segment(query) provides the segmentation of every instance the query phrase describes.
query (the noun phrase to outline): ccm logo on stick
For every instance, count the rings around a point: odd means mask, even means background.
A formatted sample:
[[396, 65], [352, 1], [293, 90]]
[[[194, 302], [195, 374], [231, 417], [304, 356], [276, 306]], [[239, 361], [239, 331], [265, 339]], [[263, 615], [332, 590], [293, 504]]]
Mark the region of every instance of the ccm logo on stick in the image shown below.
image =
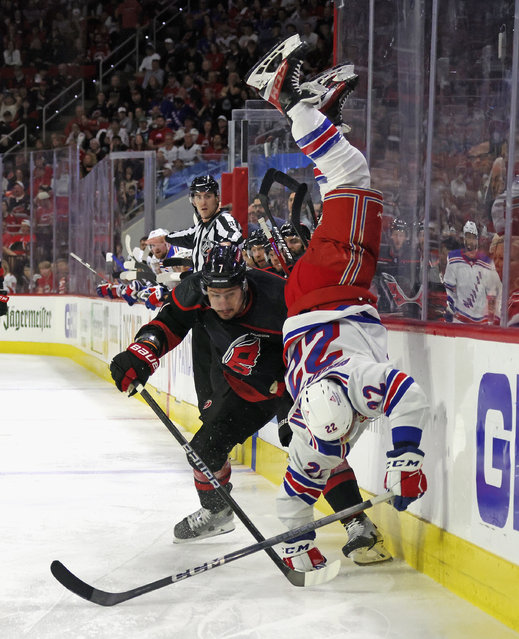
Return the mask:
[[[504, 528], [512, 508], [512, 525], [515, 530], [519, 530], [519, 430], [517, 423], [519, 416], [519, 375], [515, 380], [515, 401], [513, 401], [510, 381], [506, 374], [485, 373], [481, 379], [478, 396], [476, 427], [476, 490], [479, 512], [482, 520], [499, 528]], [[515, 469], [512, 462], [515, 458]]]

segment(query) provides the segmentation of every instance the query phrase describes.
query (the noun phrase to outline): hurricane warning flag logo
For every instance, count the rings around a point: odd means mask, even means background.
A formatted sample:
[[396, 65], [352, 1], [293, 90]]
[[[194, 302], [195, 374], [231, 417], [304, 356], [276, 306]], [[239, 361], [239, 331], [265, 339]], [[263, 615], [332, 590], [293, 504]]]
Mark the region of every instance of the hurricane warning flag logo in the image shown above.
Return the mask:
[[260, 354], [260, 342], [259, 338], [248, 335], [244, 335], [236, 339], [229, 347], [222, 358], [222, 363], [235, 372], [243, 376], [247, 376], [251, 375]]

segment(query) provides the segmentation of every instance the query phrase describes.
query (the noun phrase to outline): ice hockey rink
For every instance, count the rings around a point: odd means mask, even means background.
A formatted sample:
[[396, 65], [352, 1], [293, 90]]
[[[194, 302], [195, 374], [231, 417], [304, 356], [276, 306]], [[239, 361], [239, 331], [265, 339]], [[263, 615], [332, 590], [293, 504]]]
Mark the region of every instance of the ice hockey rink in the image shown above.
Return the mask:
[[[120, 638], [173, 639], [269, 639], [273, 638], [424, 639], [508, 639], [519, 635], [399, 560], [361, 569], [343, 556], [340, 550], [346, 539], [342, 526], [336, 524], [318, 530], [319, 546], [330, 561], [342, 557], [341, 573], [332, 583], [308, 589], [292, 587], [264, 553], [258, 553], [108, 609], [88, 602], [65, 590], [50, 573], [49, 564], [57, 558], [86, 582], [106, 590], [123, 591], [179, 572], [255, 542], [239, 521], [234, 532], [194, 544], [172, 545], [173, 523], [198, 508], [191, 471], [178, 443], [144, 403], [119, 393], [115, 387], [66, 358], [1, 354], [0, 425], [1, 522], [0, 635], [2, 639]], [[282, 532], [273, 507], [277, 487], [244, 466], [233, 466], [234, 497], [266, 537]]]

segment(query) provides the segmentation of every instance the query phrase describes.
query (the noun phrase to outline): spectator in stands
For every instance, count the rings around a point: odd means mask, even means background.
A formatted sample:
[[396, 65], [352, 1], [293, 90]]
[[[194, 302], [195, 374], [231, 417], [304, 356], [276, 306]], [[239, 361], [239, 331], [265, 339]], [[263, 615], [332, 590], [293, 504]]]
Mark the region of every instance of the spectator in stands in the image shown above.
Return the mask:
[[97, 163], [105, 157], [105, 153], [100, 144], [99, 140], [95, 136], [89, 140], [88, 147], [88, 151], [94, 154], [96, 158]]
[[6, 293], [11, 295], [16, 293], [17, 285], [17, 281], [15, 275], [11, 273], [9, 264], [8, 260], [1, 260], [1, 266], [3, 270], [3, 288], [6, 292]]
[[228, 148], [227, 145], [224, 145], [221, 135], [217, 133], [212, 137], [212, 142], [209, 146], [203, 147], [203, 155], [204, 159], [218, 160], [222, 158], [222, 156], [228, 152]]
[[121, 42], [134, 35], [140, 24], [142, 8], [138, 0], [124, 0], [118, 4], [115, 10], [115, 18], [118, 20], [120, 28], [120, 38]]
[[117, 118], [113, 118], [108, 129], [106, 130], [105, 137], [105, 142], [111, 142], [114, 137], [119, 137], [123, 145], [127, 147], [129, 146], [129, 137], [128, 133], [126, 129], [122, 128], [118, 119]]
[[13, 66], [17, 65], [21, 66], [22, 62], [20, 50], [16, 47], [13, 40], [7, 40], [6, 47], [3, 52], [3, 58], [5, 66]]
[[213, 134], [213, 122], [211, 118], [205, 118], [202, 122], [202, 128], [200, 132], [196, 141], [202, 148], [202, 152], [206, 152], [205, 151], [207, 147], [211, 146], [212, 142]]
[[144, 76], [142, 83], [142, 88], [145, 89], [148, 87], [151, 78], [155, 78], [158, 86], [162, 88], [164, 84], [165, 72], [163, 68], [161, 68], [161, 62], [159, 54], [155, 54], [151, 56], [151, 68], [146, 70]]
[[164, 144], [165, 138], [165, 133], [172, 133], [172, 130], [166, 126], [165, 119], [163, 115], [159, 112], [155, 117], [153, 123], [152, 128], [149, 134], [148, 141], [148, 148], [152, 150], [156, 150]]
[[173, 165], [174, 161], [178, 158], [178, 148], [174, 142], [174, 135], [172, 131], [169, 131], [165, 133], [163, 145], [157, 149], [157, 160], [159, 168], [166, 163]]
[[219, 133], [221, 135], [223, 143], [227, 145], [228, 139], [228, 122], [227, 118], [223, 115], [219, 115], [216, 122], [216, 129], [215, 133]]
[[95, 63], [99, 63], [107, 59], [111, 52], [108, 42], [104, 39], [102, 33], [97, 33], [94, 37], [94, 41], [89, 49], [87, 54], [88, 60]]
[[95, 154], [90, 151], [86, 151], [83, 156], [80, 162], [80, 172], [82, 178], [89, 174], [97, 163], [97, 158]]
[[48, 192], [44, 191], [40, 191], [36, 197], [35, 213], [36, 223], [35, 227], [37, 260], [50, 259], [52, 252], [52, 238], [54, 214], [53, 200]]
[[98, 120], [101, 118], [108, 120], [109, 112], [106, 102], [106, 94], [102, 91], [98, 91], [96, 95], [96, 101], [93, 105], [88, 112], [88, 117]]
[[77, 147], [82, 147], [83, 143], [85, 139], [85, 133], [81, 130], [79, 125], [74, 122], [71, 127], [70, 132], [65, 141], [65, 143], [67, 146], [71, 145]]
[[163, 47], [161, 51], [159, 51], [161, 55], [161, 60], [163, 63], [165, 69], [173, 68], [177, 66], [176, 64], [177, 60], [175, 52], [175, 47], [172, 38], [169, 37], [164, 39]]
[[178, 147], [178, 159], [182, 160], [185, 166], [192, 166], [201, 159], [202, 147], [195, 142], [198, 136], [198, 132], [196, 129], [186, 130], [184, 135], [183, 144]]
[[29, 198], [25, 191], [25, 186], [21, 181], [17, 181], [13, 186], [11, 194], [7, 200], [7, 208], [10, 214], [14, 215], [18, 224], [29, 216], [30, 205]]
[[145, 54], [143, 60], [142, 60], [138, 70], [141, 74], [142, 77], [144, 77], [145, 71], [152, 71], [152, 61], [158, 57], [160, 59], [159, 53], [156, 53], [155, 48], [151, 42], [148, 42], [145, 47]]
[[126, 130], [127, 133], [130, 134], [132, 127], [132, 120], [129, 116], [127, 110], [125, 106], [120, 106], [118, 109], [117, 116], [119, 120], [120, 127]]
[[33, 155], [34, 163], [32, 181], [32, 194], [37, 194], [41, 186], [49, 188], [52, 180], [53, 169], [51, 165], [46, 163], [46, 158], [44, 153], [36, 153]]
[[0, 121], [0, 153], [2, 153], [13, 147], [16, 142], [15, 135], [14, 137], [13, 132], [16, 128], [16, 124], [12, 120], [12, 115], [10, 111], [6, 111], [4, 114], [4, 119]]
[[49, 294], [53, 292], [54, 286], [54, 280], [51, 261], [45, 260], [39, 262], [38, 267], [38, 273], [33, 277], [36, 284], [36, 294]]
[[0, 121], [6, 121], [5, 114], [9, 113], [11, 117], [10, 122], [16, 121], [18, 112], [20, 108], [21, 102], [21, 98], [17, 95], [15, 96], [12, 92], [8, 91], [3, 94], [3, 98], [0, 105]]

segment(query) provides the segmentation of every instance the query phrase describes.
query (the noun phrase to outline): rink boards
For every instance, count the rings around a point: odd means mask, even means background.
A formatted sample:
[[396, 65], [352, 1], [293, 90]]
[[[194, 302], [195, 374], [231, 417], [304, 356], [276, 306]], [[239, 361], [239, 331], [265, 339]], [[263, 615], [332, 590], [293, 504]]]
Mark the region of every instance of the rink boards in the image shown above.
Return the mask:
[[[519, 345], [514, 331], [489, 339], [455, 336], [435, 327], [417, 332], [399, 326], [389, 330], [389, 353], [394, 364], [412, 375], [425, 391], [430, 401], [432, 420], [424, 435], [422, 446], [426, 454], [424, 466], [430, 489], [407, 513], [399, 514], [389, 506], [380, 507], [373, 517], [382, 529], [392, 552], [513, 628], [519, 630], [519, 371]], [[14, 296], [10, 298], [8, 315], [0, 319], [0, 352], [35, 353], [69, 357], [109, 380], [107, 362], [130, 343], [139, 327], [155, 315], [141, 304], [130, 307], [125, 302], [67, 296]], [[190, 351], [190, 338], [163, 359], [152, 379], [158, 401], [176, 421], [189, 430], [195, 430], [198, 424]], [[362, 488], [369, 493], [379, 493], [383, 485], [385, 453], [391, 446], [387, 420], [381, 419], [373, 423], [360, 439], [349, 458]], [[262, 474], [279, 484], [283, 473], [286, 456], [278, 443], [275, 425], [270, 424], [244, 446], [241, 453], [245, 462]]]

